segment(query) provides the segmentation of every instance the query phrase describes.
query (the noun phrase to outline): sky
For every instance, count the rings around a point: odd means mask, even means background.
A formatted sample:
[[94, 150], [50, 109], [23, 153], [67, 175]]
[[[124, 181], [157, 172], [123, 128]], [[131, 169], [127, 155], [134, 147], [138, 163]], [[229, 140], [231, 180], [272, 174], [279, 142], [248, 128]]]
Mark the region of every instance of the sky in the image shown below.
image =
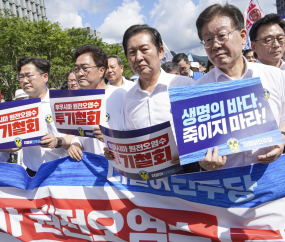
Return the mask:
[[[205, 8], [215, 3], [225, 4], [227, 0], [59, 0], [45, 0], [46, 13], [48, 20], [55, 22], [59, 22], [62, 28], [83, 27], [90, 27], [99, 31], [103, 40], [108, 43], [121, 43], [123, 35], [126, 29], [134, 24], [146, 24], [157, 29], [168, 48], [176, 53], [191, 53], [195, 55], [206, 55], [198, 37], [195, 23], [198, 16]], [[265, 14], [276, 13], [276, 0], [259, 0], [262, 9]], [[227, 2], [237, 6], [243, 14], [250, 0], [228, 0]]]

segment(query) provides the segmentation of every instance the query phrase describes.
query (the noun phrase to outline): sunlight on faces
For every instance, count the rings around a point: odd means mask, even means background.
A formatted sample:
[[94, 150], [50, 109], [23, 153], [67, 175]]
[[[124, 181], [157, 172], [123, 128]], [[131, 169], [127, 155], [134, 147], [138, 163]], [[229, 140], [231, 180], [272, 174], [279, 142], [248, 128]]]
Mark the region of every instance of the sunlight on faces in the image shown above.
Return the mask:
[[68, 77], [68, 89], [71, 90], [75, 90], [80, 89], [80, 88], [77, 82], [76, 77], [74, 73], [70, 73]]
[[176, 63], [180, 66], [181, 70], [181, 75], [185, 76], [189, 76], [190, 74], [190, 62], [188, 62], [188, 64], [184, 61], [186, 60], [182, 60], [178, 63]]
[[283, 42], [283, 45], [278, 43], [278, 41], [274, 40], [274, 41], [271, 45], [265, 44], [265, 41], [258, 39], [264, 39], [270, 36], [275, 37], [275, 38], [279, 36], [284, 35], [284, 32], [281, 27], [277, 24], [266, 24], [268, 25], [264, 25], [260, 26], [257, 32], [257, 36], [256, 39], [260, 41], [256, 41], [251, 42], [252, 49], [256, 52], [260, 61], [265, 64], [275, 65], [275, 63], [279, 61], [282, 57], [284, 53], [285, 48], [285, 44]]
[[123, 69], [123, 65], [121, 66], [119, 66], [119, 65], [116, 58], [109, 58], [108, 61], [108, 68], [106, 72], [106, 77], [111, 84], [117, 83], [118, 81], [122, 80]]
[[153, 43], [150, 34], [146, 33], [147, 32], [143, 32], [130, 37], [127, 43], [127, 57], [130, 65], [133, 71], [141, 77], [145, 76], [152, 75], [160, 70], [160, 61], [163, 57], [163, 47], [161, 47], [158, 54], [156, 47]]
[[217, 15], [209, 22], [204, 25], [202, 29], [202, 36], [204, 40], [209, 38], [213, 38], [218, 35], [223, 33], [227, 33], [233, 31], [233, 32], [229, 34], [229, 40], [222, 44], [218, 43], [217, 40], [214, 41], [213, 46], [209, 48], [204, 48], [211, 62], [216, 66], [222, 69], [225, 69], [233, 67], [239, 58], [242, 58], [242, 45], [246, 44], [247, 33], [245, 29], [232, 31], [236, 28], [232, 22], [231, 18], [227, 16], [223, 16]]
[[96, 65], [91, 54], [92, 53], [84, 53], [77, 58], [75, 63], [75, 67], [82, 68], [87, 68], [87, 72], [85, 72], [81, 69], [77, 74], [76, 72], [76, 78], [80, 88], [85, 89], [96, 89], [98, 85], [101, 81], [103, 81], [104, 72], [105, 68], [103, 67], [93, 67], [96, 66]]
[[41, 74], [34, 64], [30, 63], [27, 64], [23, 66], [22, 65], [19, 75], [20, 76], [22, 75], [27, 77], [31, 79], [29, 80], [28, 81], [26, 77], [21, 83], [20, 81], [21, 87], [31, 98], [35, 98], [40, 96], [40, 95], [46, 91], [46, 84], [48, 81], [48, 75], [47, 73]]

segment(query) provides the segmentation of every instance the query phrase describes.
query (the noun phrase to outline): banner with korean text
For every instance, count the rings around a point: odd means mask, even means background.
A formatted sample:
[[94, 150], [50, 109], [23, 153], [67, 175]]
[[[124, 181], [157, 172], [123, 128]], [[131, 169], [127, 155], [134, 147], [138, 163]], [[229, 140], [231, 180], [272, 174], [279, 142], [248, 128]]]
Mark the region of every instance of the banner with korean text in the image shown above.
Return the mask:
[[182, 166], [179, 164], [173, 165], [171, 162], [173, 156], [178, 154], [178, 152], [170, 124], [170, 122], [166, 122], [154, 126], [135, 130], [123, 131], [113, 130], [100, 126], [106, 146], [112, 153], [115, 159], [112, 163], [116, 171], [117, 172], [133, 180], [152, 180], [169, 176], [177, 173], [182, 170]]
[[247, 39], [246, 45], [242, 48], [245, 49], [250, 49], [251, 47], [251, 43], [249, 35], [251, 28], [254, 22], [259, 19], [265, 16], [264, 15], [264, 14], [258, 1], [259, 0], [249, 0], [249, 3], [244, 13], [244, 15], [245, 29], [246, 29], [248, 34]]
[[268, 91], [263, 88], [259, 77], [247, 79], [191, 86], [169, 88], [169, 92], [179, 153], [181, 164], [186, 164], [201, 160], [205, 157], [208, 148], [218, 147], [220, 156], [241, 152], [284, 143], [283, 139], [267, 100], [268, 96]]
[[22, 166], [6, 163], [0, 163], [0, 230], [0, 241], [68, 241], [72, 242], [85, 241], [121, 241], [140, 242], [144, 241], [161, 242], [205, 242], [230, 241], [234, 242], [249, 241], [285, 241], [285, 212], [284, 207], [285, 197], [285, 176], [284, 155], [271, 164], [257, 164], [249, 166], [214, 171], [172, 176], [156, 180], [144, 181], [131, 180], [116, 173], [104, 158], [90, 153], [84, 153], [82, 161], [78, 162], [67, 157], [43, 164], [34, 178], [29, 178]]
[[0, 111], [1, 109], [0, 118], [0, 149], [20, 148], [30, 146], [40, 145], [40, 141], [43, 136], [45, 136], [45, 129], [43, 120], [44, 120], [41, 108], [41, 101], [39, 97], [34, 99], [26, 99], [24, 100], [0, 103]]
[[77, 136], [94, 137], [93, 133], [93, 129], [95, 125], [104, 124], [106, 123], [106, 112], [105, 89], [94, 89], [92, 90], [50, 90], [50, 102], [51, 106], [52, 114], [55, 118], [54, 122], [59, 132], [67, 134], [72, 134]]

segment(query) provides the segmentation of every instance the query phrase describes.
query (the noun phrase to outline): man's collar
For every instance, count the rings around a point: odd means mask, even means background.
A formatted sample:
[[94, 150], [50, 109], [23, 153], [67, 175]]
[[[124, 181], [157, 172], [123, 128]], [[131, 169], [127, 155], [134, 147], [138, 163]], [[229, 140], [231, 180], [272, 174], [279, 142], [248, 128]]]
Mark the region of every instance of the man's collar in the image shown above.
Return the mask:
[[[166, 83], [167, 78], [167, 74], [161, 67], [160, 70], [161, 71], [157, 81], [154, 87], [154, 88], [158, 85], [167, 85], [167, 81]], [[140, 79], [139, 77], [137, 84], [136, 89], [140, 91], [146, 91], [142, 89], [141, 90]]]
[[[280, 61], [281, 59], [281, 64], [279, 68], [282, 70], [285, 70], [285, 63], [281, 58]], [[266, 65], [267, 64], [262, 63], [258, 58], [256, 62], [257, 63], [258, 63]]]
[[[215, 81], [218, 82], [219, 77], [223, 75], [227, 77], [230, 81], [231, 80], [233, 79], [226, 74], [221, 69], [216, 66], [214, 69], [215, 73]], [[242, 55], [243, 61], [243, 62], [245, 65], [245, 70], [240, 79], [242, 79], [244, 75], [248, 72], [248, 63], [245, 57], [243, 56]]]

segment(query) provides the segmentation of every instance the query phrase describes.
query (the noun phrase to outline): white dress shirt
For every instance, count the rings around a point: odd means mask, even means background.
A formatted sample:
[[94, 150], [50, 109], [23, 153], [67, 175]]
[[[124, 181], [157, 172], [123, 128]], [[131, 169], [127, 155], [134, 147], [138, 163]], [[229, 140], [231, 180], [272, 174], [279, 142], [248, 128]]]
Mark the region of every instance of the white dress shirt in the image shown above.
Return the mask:
[[[245, 58], [244, 59], [246, 66], [245, 71], [241, 79], [245, 79], [255, 77], [260, 77], [263, 88], [267, 89], [270, 93], [270, 97], [268, 100], [269, 104], [278, 126], [285, 122], [285, 72], [283, 72], [278, 68], [271, 66], [257, 63], [247, 62]], [[226, 168], [239, 166], [250, 165], [248, 164], [258, 163], [257, 158], [258, 155], [263, 155], [271, 151], [271, 147], [266, 147], [255, 150], [228, 155], [227, 161], [223, 168]], [[194, 83], [196, 84], [203, 84], [217, 82], [230, 81], [234, 81], [221, 70], [217, 67], [216, 67]]]
[[[126, 79], [123, 75], [122, 80], [122, 85], [118, 88], [123, 88], [124, 90], [129, 91], [136, 83], [132, 81], [126, 80]], [[110, 82], [109, 82], [106, 84], [111, 86]]]
[[[29, 147], [24, 147], [22, 148], [23, 152], [23, 161], [25, 166], [30, 169], [37, 172], [41, 164], [50, 161], [64, 157], [68, 155], [67, 149], [62, 147], [60, 148], [52, 148], [54, 149], [47, 148], [43, 148], [40, 146], [33, 146]], [[55, 125], [55, 122], [53, 121], [49, 123], [45, 120], [47, 115], [52, 115], [51, 109], [50, 105], [49, 90], [48, 90], [46, 95], [41, 102], [43, 117], [42, 119], [44, 123], [45, 121], [45, 131], [46, 133], [54, 135], [56, 137], [63, 137], [67, 134], [59, 133]]]
[[129, 90], [125, 97], [124, 104], [125, 130], [139, 129], [156, 125], [167, 121], [171, 121], [172, 130], [174, 131], [173, 119], [172, 117], [171, 108], [168, 91], [169, 87], [181, 86], [185, 86], [193, 84], [194, 82], [191, 78], [167, 73], [161, 69], [161, 73], [156, 84], [150, 94], [147, 90], [142, 90], [140, 84], [140, 79], [133, 88]]
[[[124, 126], [123, 109], [123, 103], [124, 97], [127, 91], [121, 88], [116, 87], [112, 85], [109, 85], [105, 92], [106, 106], [106, 122], [103, 123], [102, 126], [117, 130], [121, 130]], [[83, 149], [85, 151], [99, 155], [104, 156], [104, 152], [103, 148], [105, 147], [105, 143], [100, 141], [94, 137], [94, 138], [85, 137], [81, 137], [77, 136], [72, 140], [71, 144], [75, 143], [79, 143]]]
[[[278, 68], [281, 69], [283, 72], [285, 69], [285, 63], [281, 58], [281, 66]], [[256, 63], [258, 63], [263, 64], [263, 63], [258, 60], [260, 59], [257, 59]], [[265, 65], [266, 64], [264, 64], [264, 65]]]

